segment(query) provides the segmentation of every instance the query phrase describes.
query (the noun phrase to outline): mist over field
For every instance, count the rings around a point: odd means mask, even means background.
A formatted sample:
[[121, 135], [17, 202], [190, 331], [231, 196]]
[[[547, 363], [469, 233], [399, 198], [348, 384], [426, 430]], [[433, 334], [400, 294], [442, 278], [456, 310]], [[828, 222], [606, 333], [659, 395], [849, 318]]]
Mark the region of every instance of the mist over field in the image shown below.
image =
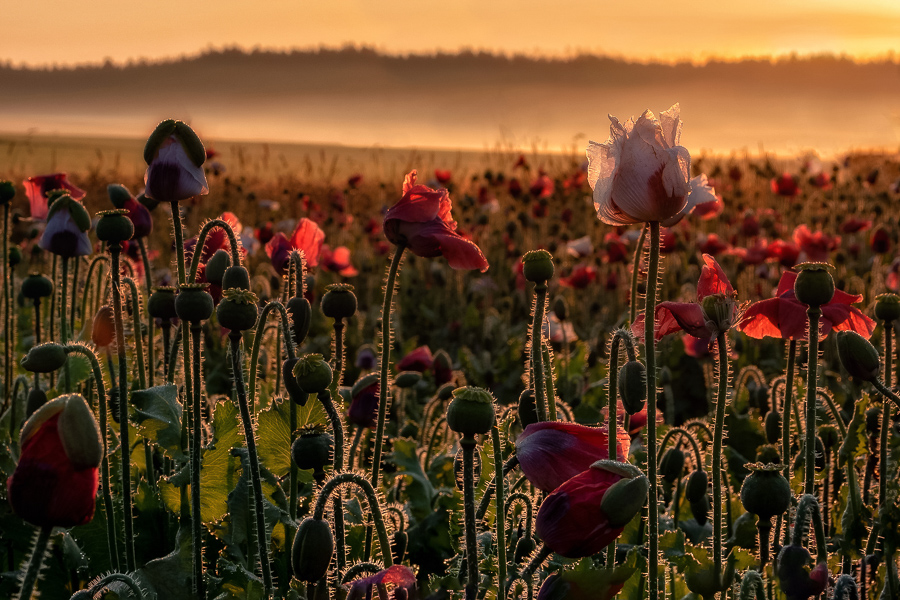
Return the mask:
[[0, 66], [0, 132], [22, 134], [143, 137], [160, 118], [175, 117], [190, 121], [205, 137], [236, 140], [479, 149], [501, 143], [529, 146], [535, 142], [552, 150], [583, 146], [588, 139], [606, 140], [609, 113], [624, 119], [648, 108], [658, 112], [680, 101], [685, 125], [682, 143], [693, 151], [761, 150], [791, 153], [811, 149], [828, 154], [853, 149], [895, 149], [900, 143], [900, 66], [893, 62], [858, 63], [834, 57], [667, 65], [630, 63], [610, 58], [534, 59], [470, 53], [403, 57], [382, 55], [370, 50], [347, 49], [284, 53], [223, 50], [170, 62], [38, 70]]

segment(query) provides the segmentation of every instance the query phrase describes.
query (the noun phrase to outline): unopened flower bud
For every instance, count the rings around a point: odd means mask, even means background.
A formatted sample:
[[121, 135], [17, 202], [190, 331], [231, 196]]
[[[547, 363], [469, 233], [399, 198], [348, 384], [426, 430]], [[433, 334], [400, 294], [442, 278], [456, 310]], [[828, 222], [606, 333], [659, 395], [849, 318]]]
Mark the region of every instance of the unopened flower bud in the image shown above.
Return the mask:
[[860, 380], [871, 381], [877, 378], [880, 372], [881, 364], [878, 352], [870, 342], [856, 332], [850, 331], [841, 331], [836, 334], [836, 341], [838, 352], [841, 362], [850, 375]]
[[647, 397], [646, 368], [644, 364], [637, 360], [627, 362], [620, 368], [618, 376], [618, 389], [624, 409], [629, 415], [633, 415], [643, 410]]
[[328, 570], [334, 550], [334, 538], [328, 523], [324, 520], [308, 517], [299, 525], [293, 541], [291, 556], [294, 576], [302, 582], [317, 582], [325, 576]]
[[296, 296], [287, 301], [286, 310], [291, 317], [291, 325], [294, 342], [298, 347], [307, 337], [311, 324], [312, 313], [310, 304], [308, 300], [301, 296]]
[[205, 271], [205, 275], [206, 279], [209, 283], [221, 286], [223, 283], [223, 279], [226, 271], [231, 265], [231, 255], [227, 250], [219, 249], [213, 255], [206, 264]]
[[226, 269], [222, 279], [221, 285], [223, 289], [228, 289], [237, 288], [249, 291], [251, 290], [249, 273], [247, 269], [240, 265], [232, 265]]
[[394, 383], [397, 387], [405, 389], [413, 387], [421, 381], [422, 377], [421, 373], [414, 371], [403, 371], [394, 378]]
[[44, 373], [54, 372], [66, 364], [67, 356], [64, 347], [60, 344], [53, 342], [49, 342], [32, 347], [22, 360], [22, 367], [29, 372]]

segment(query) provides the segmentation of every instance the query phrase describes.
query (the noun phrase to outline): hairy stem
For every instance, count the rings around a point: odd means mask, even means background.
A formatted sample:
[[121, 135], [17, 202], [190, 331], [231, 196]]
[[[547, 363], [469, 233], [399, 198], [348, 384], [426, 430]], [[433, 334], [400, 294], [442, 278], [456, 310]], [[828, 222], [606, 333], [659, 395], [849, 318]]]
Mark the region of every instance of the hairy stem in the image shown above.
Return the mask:
[[[659, 553], [658, 548], [658, 493], [656, 419], [657, 382], [655, 335], [655, 316], [659, 263], [660, 241], [660, 226], [658, 221], [650, 221], [649, 226], [650, 242], [645, 309], [645, 324], [644, 337], [646, 357], [647, 382], [647, 470], [650, 486], [648, 508], [649, 547], [648, 560], [649, 564], [648, 599], [653, 600], [663, 597], [666, 591], [660, 592], [658, 578]], [[714, 466], [714, 476], [718, 471]]]
[[809, 323], [808, 336], [808, 358], [807, 369], [806, 412], [805, 461], [804, 471], [805, 481], [804, 490], [805, 494], [815, 494], [815, 459], [816, 437], [816, 416], [817, 374], [819, 343], [819, 319], [821, 315], [820, 308], [810, 306], [807, 311]]
[[37, 580], [53, 528], [52, 526], [43, 526], [40, 530], [33, 547], [31, 556], [28, 563], [18, 598], [21, 600], [30, 600]]

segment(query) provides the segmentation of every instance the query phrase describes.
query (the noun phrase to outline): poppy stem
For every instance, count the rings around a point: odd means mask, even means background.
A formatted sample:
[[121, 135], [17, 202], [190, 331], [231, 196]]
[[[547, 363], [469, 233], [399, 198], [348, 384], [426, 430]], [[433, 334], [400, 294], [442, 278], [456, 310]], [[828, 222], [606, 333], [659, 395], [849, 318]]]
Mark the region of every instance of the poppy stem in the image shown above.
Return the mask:
[[10, 383], [13, 379], [14, 371], [12, 337], [9, 333], [14, 331], [11, 320], [11, 301], [12, 297], [10, 279], [11, 267], [9, 263], [9, 202], [4, 202], [3, 209], [3, 237], [2, 246], [4, 310], [4, 328], [6, 332], [4, 343], [4, 352], [5, 396], [3, 405], [4, 409], [10, 403], [12, 396]]
[[531, 578], [534, 573], [547, 558], [552, 554], [552, 551], [545, 543], [533, 556], [529, 563], [522, 568], [519, 572], [510, 577], [506, 584], [506, 589], [509, 590], [513, 582], [517, 579], [522, 579], [525, 583], [527, 587], [531, 587]]
[[163, 349], [163, 363], [164, 375], [167, 382], [169, 382], [169, 367], [170, 349], [171, 327], [171, 321], [168, 319], [164, 319], [161, 324]]
[[[155, 357], [155, 345], [154, 318], [148, 314], [148, 361], [149, 365], [148, 374], [148, 386], [154, 387], [154, 377], [156, 368]], [[142, 261], [144, 273], [145, 286], [148, 300], [152, 292], [152, 281], [149, 261], [145, 243], [143, 238], [138, 238], [137, 242]], [[84, 311], [82, 311], [82, 318], [84, 319]]]
[[[79, 274], [82, 257], [75, 257], [71, 284], [72, 288], [71, 294], [73, 298], [70, 303], [67, 299], [66, 301], [69, 306], [70, 313], [69, 318], [69, 327], [73, 334], [76, 332], [76, 311], [77, 303], [74, 299], [78, 297], [78, 284]], [[82, 312], [82, 320], [84, 314]]]
[[274, 310], [280, 315], [280, 327], [278, 331], [283, 332], [287, 343], [287, 349], [288, 358], [295, 359], [295, 348], [290, 331], [290, 319], [282, 302], [274, 300], [267, 303], [260, 312], [256, 327], [256, 331], [251, 348], [250, 363], [250, 368], [248, 376], [248, 384], [249, 404], [252, 410], [255, 406], [258, 391], [257, 380], [259, 357], [266, 327], [267, 319]]
[[722, 505], [730, 499], [723, 497], [722, 465], [723, 441], [725, 433], [725, 411], [727, 403], [727, 390], [729, 370], [725, 332], [718, 332], [717, 341], [719, 365], [717, 398], [716, 402], [712, 460], [713, 490], [713, 557], [716, 577], [721, 579], [723, 562]]
[[464, 514], [465, 524], [466, 557], [467, 571], [465, 594], [466, 600], [475, 600], [479, 587], [479, 568], [477, 537], [475, 521], [474, 478], [474, 454], [477, 444], [473, 436], [464, 436], [459, 440], [463, 453]]
[[97, 388], [98, 402], [99, 426], [101, 433], [103, 448], [103, 454], [101, 464], [101, 488], [104, 504], [110, 563], [117, 570], [121, 570], [120, 561], [117, 546], [114, 505], [112, 499], [108, 449], [108, 417], [107, 394], [99, 360], [94, 352], [84, 345], [70, 343], [65, 346], [66, 354], [73, 353], [80, 354], [88, 359], [91, 365], [94, 382]]
[[[887, 402], [883, 402], [882, 415], [880, 431], [880, 447], [879, 460], [883, 462], [878, 471], [883, 475], [888, 471], [887, 453], [889, 433], [892, 427], [890, 406]], [[884, 343], [885, 347], [884, 362], [884, 375], [886, 387], [892, 388], [892, 337], [893, 329], [889, 323], [884, 323]], [[885, 506], [888, 476], [879, 476], [879, 506]]]
[[494, 424], [491, 431], [494, 460], [495, 503], [496, 511], [495, 525], [498, 556], [498, 587], [500, 591], [499, 598], [505, 598], [506, 592], [505, 583], [506, 579], [507, 563], [505, 532], [506, 527], [505, 512], [505, 480], [503, 474], [503, 465], [500, 436], [498, 426]]
[[[41, 332], [42, 328], [41, 319], [41, 309], [40, 311], [41, 302], [41, 298], [35, 298], [33, 302], [34, 310], [34, 325], [35, 345], [41, 344]], [[38, 390], [40, 379], [39, 374], [36, 370], [34, 374], [34, 388]], [[4, 404], [4, 411], [8, 402]]]
[[808, 533], [809, 519], [812, 518], [816, 542], [817, 556], [816, 563], [827, 561], [827, 542], [825, 538], [820, 506], [815, 496], [808, 494], [804, 494], [801, 498], [798, 505], [796, 513], [795, 524], [792, 535], [791, 544], [798, 547], [803, 545], [803, 538]]
[[[134, 540], [131, 491], [131, 467], [128, 410], [129, 406], [127, 372], [121, 291], [120, 262], [121, 247], [117, 242], [108, 246], [111, 258], [112, 291], [119, 376], [118, 386], [119, 416], [122, 484], [122, 500], [125, 537], [126, 569], [132, 572], [135, 568]], [[66, 270], [66, 259], [63, 257], [63, 274]], [[65, 288], [63, 294], [65, 298]]]
[[[62, 303], [59, 316], [60, 322], [60, 339], [62, 344], [68, 343], [67, 318], [68, 292], [68, 257], [62, 256], [61, 279], [62, 279], [61, 298]], [[69, 365], [64, 366], [65, 387], [66, 393], [71, 393], [71, 379]]]
[[543, 324], [547, 293], [546, 281], [536, 282], [534, 289], [535, 295], [534, 300], [533, 321], [531, 333], [531, 341], [530, 356], [533, 372], [533, 385], [538, 421], [544, 422], [548, 420], [548, 405], [547, 392], [544, 381], [545, 373], [543, 362]]
[[636, 318], [638, 301], [638, 287], [640, 270], [646, 238], [648, 230], [648, 223], [644, 223], [635, 251], [633, 262], [633, 269], [631, 281], [630, 312], [629, 324], [633, 324]]
[[134, 279], [130, 277], [125, 277], [122, 281], [129, 287], [131, 294], [131, 302], [132, 322], [138, 377], [139, 388], [143, 390], [147, 388], [147, 382], [143, 346], [143, 339], [141, 321], [141, 308], [143, 304], [141, 293]]
[[371, 481], [372, 487], [377, 489], [380, 485], [380, 474], [382, 449], [387, 408], [390, 402], [389, 376], [392, 330], [391, 322], [392, 300], [396, 284], [396, 280], [405, 246], [399, 244], [396, 249], [390, 265], [384, 290], [384, 299], [382, 315], [382, 343], [380, 364], [379, 403], [378, 414], [373, 452], [372, 474]]
[[348, 469], [354, 469], [354, 464], [356, 452], [361, 440], [364, 428], [361, 426], [357, 426], [354, 433], [352, 441], [349, 448], [348, 459], [347, 463]]
[[[196, 593], [199, 598], [206, 598], [205, 587], [202, 541], [201, 477], [202, 402], [201, 383], [201, 348], [200, 339], [202, 332], [201, 323], [197, 321], [191, 323], [189, 330], [192, 344], [192, 361], [184, 360], [192, 363], [192, 382], [187, 382], [192, 388], [191, 416], [192, 438], [190, 446], [191, 450], [191, 515], [192, 537], [194, 553], [194, 569], [197, 586]], [[239, 387], [236, 381], [235, 388]], [[188, 327], [183, 329], [188, 332]]]
[[238, 244], [236, 236], [230, 224], [222, 219], [211, 219], [204, 224], [199, 233], [192, 255], [189, 274], [190, 274], [189, 283], [193, 283], [196, 279], [198, 270], [206, 239], [211, 230], [215, 228], [220, 228], [224, 230], [229, 240], [230, 250], [231, 254], [232, 266], [237, 266], [241, 265], [241, 258]]
[[[99, 305], [102, 300], [99, 286], [102, 285], [102, 278], [98, 275], [95, 282], [93, 275], [97, 266], [104, 262], [109, 263], [110, 259], [105, 254], [101, 254], [94, 257], [91, 261], [89, 265], [85, 282], [85, 290], [82, 299], [81, 312], [82, 316], [89, 314], [87, 306], [89, 294], [93, 296], [94, 313], [99, 309]], [[95, 293], [91, 294], [88, 293], [92, 284], [95, 284]], [[98, 268], [97, 273], [101, 272]]]
[[[266, 599], [272, 596], [273, 588], [271, 568], [268, 549], [268, 535], [265, 520], [259, 461], [256, 445], [255, 435], [247, 398], [246, 388], [244, 384], [241, 345], [242, 336], [240, 332], [233, 330], [229, 335], [231, 347], [232, 370], [244, 432], [244, 439], [249, 456], [251, 481], [254, 497], [258, 550], [260, 559], [265, 595]], [[199, 401], [195, 413], [195, 430], [199, 430]], [[195, 521], [200, 525], [198, 505]], [[195, 348], [199, 349], [199, 343], [195, 339]], [[199, 505], [199, 494], [197, 496]]]
[[343, 469], [344, 457], [345, 453], [344, 448], [344, 431], [342, 419], [335, 406], [330, 392], [326, 390], [317, 395], [331, 423], [334, 442], [333, 468], [335, 473], [339, 472]]
[[810, 306], [807, 310], [809, 323], [808, 334], [807, 386], [806, 395], [806, 426], [804, 475], [805, 479], [804, 493], [815, 495], [815, 459], [816, 437], [817, 374], [819, 347], [819, 320], [822, 310], [818, 307]]
[[[644, 337], [646, 357], [647, 381], [647, 473], [650, 485], [648, 508], [648, 552], [649, 572], [648, 581], [648, 599], [655, 600], [661, 597], [658, 576], [659, 553], [658, 544], [659, 533], [658, 510], [658, 491], [656, 423], [657, 380], [656, 365], [655, 328], [655, 315], [657, 296], [660, 244], [660, 225], [658, 221], [649, 221], [650, 245], [645, 303], [645, 326]], [[640, 266], [636, 263], [635, 270]]]
[[[791, 339], [788, 345], [788, 352], [784, 395], [781, 408], [782, 418], [782, 461], [785, 466], [784, 477], [790, 483], [792, 479], [791, 438], [791, 416], [793, 400], [794, 376], [797, 346], [797, 340]], [[785, 545], [788, 541], [790, 526], [790, 510], [784, 515], [785, 535]], [[779, 533], [776, 529], [776, 538]]]
[[32, 553], [27, 566], [18, 598], [21, 600], [30, 600], [37, 580], [53, 528], [52, 526], [43, 526], [40, 530], [32, 549]]
[[[481, 522], [487, 512], [491, 498], [494, 493], [496, 474], [485, 488], [483, 495], [476, 513], [476, 520]], [[501, 469], [503, 478], [519, 465], [517, 455], [513, 454], [503, 463], [502, 470]]]

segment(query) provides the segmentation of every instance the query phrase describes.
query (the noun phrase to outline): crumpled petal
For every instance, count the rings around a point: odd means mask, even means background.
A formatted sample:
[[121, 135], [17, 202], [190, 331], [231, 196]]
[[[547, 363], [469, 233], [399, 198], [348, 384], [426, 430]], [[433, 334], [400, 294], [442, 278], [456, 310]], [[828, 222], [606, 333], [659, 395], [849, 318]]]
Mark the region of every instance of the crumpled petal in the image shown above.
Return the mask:
[[734, 290], [723, 270], [714, 258], [707, 254], [702, 255], [705, 265], [702, 269], [698, 284], [698, 301], [702, 301], [707, 296], [715, 294], [733, 295]]
[[691, 191], [687, 198], [687, 202], [680, 212], [671, 218], [662, 222], [662, 226], [667, 227], [672, 227], [693, 211], [700, 205], [712, 202], [717, 202], [719, 199], [714, 190], [708, 183], [708, 178], [704, 173], [690, 180]]

